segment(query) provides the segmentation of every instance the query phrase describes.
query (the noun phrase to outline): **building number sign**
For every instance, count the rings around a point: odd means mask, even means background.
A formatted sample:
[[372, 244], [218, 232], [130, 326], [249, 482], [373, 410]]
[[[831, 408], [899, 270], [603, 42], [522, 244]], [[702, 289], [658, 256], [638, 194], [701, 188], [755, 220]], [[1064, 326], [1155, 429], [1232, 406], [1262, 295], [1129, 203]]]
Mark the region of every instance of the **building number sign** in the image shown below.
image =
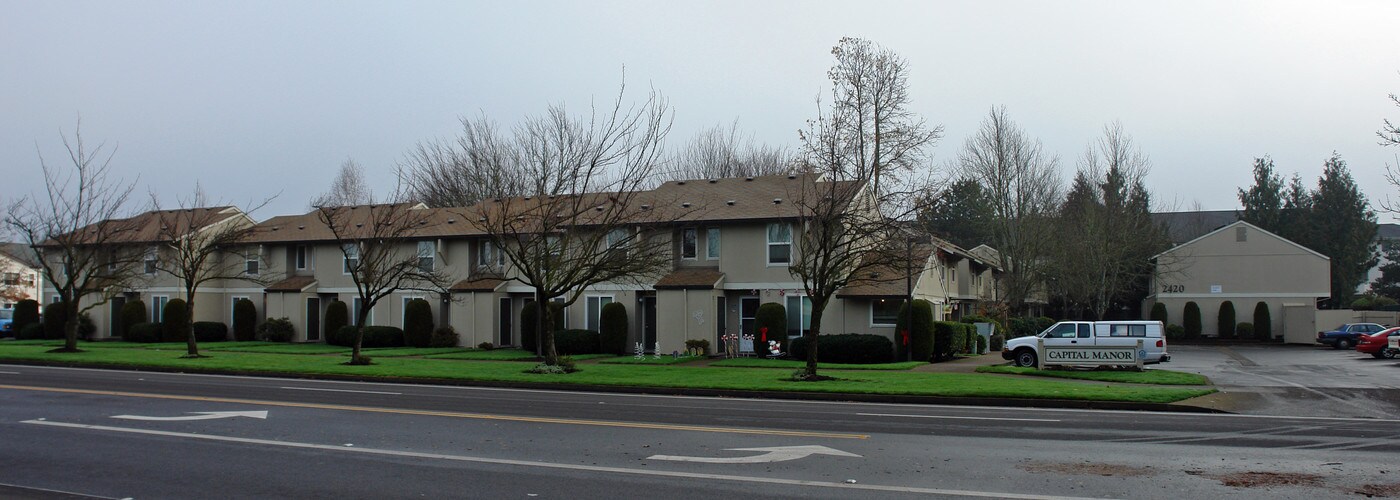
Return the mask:
[[1162, 284], [1161, 287], [1161, 293], [1184, 293], [1184, 285], [1176, 284]]

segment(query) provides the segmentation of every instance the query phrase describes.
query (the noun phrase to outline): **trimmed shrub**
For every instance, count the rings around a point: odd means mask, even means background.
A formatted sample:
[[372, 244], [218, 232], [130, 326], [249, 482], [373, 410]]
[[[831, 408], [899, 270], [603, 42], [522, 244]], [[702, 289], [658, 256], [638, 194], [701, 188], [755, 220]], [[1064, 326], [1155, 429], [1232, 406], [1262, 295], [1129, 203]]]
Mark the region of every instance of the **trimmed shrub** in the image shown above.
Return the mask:
[[1164, 324], [1164, 325], [1168, 323], [1168, 312], [1165, 304], [1160, 302], [1156, 302], [1151, 309], [1150, 318], [1151, 320], [1158, 321]]
[[66, 308], [64, 302], [56, 302], [44, 306], [42, 323], [43, 327], [43, 338], [52, 340], [65, 339]]
[[220, 342], [228, 340], [228, 326], [221, 322], [205, 322], [201, 321], [192, 323], [193, 331], [197, 342]]
[[[400, 328], [389, 326], [365, 326], [362, 330], [361, 348], [400, 347], [405, 346], [405, 334]], [[358, 327], [349, 325], [339, 328], [334, 335], [327, 335], [327, 343], [345, 347], [353, 347], [356, 333]]]
[[407, 302], [404, 308], [404, 333], [406, 345], [412, 347], [427, 347], [431, 346], [434, 323], [430, 304], [425, 299], [414, 299]]
[[960, 339], [966, 339], [962, 334], [962, 324], [960, 323], [945, 321], [938, 321], [934, 323], [933, 348], [933, 353], [931, 357], [931, 361], [939, 361], [951, 358], [956, 351], [956, 346]]
[[1349, 308], [1353, 310], [1360, 311], [1372, 310], [1373, 306], [1371, 297], [1361, 296], [1351, 302]]
[[[782, 343], [781, 349], [797, 354], [796, 357], [804, 359], [807, 355], [805, 350], [800, 351], [792, 348], [788, 343], [788, 335], [786, 310], [783, 304], [772, 302], [761, 304], [756, 313], [754, 337], [754, 356], [765, 357], [771, 354], [766, 340], [775, 340]], [[819, 342], [818, 347], [820, 360], [821, 345]]]
[[1197, 339], [1201, 337], [1202, 329], [1202, 321], [1200, 307], [1193, 301], [1185, 303], [1183, 314], [1183, 325], [1185, 333], [1185, 337], [1189, 339]]
[[459, 336], [455, 329], [450, 326], [445, 326], [434, 329], [430, 343], [430, 347], [456, 347], [459, 343]]
[[1032, 335], [1037, 334], [1053, 326], [1057, 321], [1049, 317], [1042, 316], [1035, 319], [1036, 328]]
[[143, 322], [132, 325], [124, 332], [123, 340], [130, 342], [145, 343], [153, 343], [161, 341], [162, 327], [159, 323]]
[[12, 327], [15, 332], [20, 332], [26, 326], [32, 324], [39, 324], [40, 320], [39, 309], [39, 304], [36, 300], [30, 299], [25, 299], [16, 303], [12, 319]]
[[626, 307], [620, 302], [612, 302], [603, 306], [600, 313], [600, 351], [609, 354], [625, 354], [627, 350], [629, 324]]
[[233, 317], [233, 328], [235, 340], [242, 341], [252, 341], [255, 337], [257, 312], [256, 307], [251, 300], [245, 298], [237, 301], [234, 306]]
[[[894, 344], [886, 336], [871, 334], [840, 334], [836, 335], [817, 335], [818, 349], [818, 361], [825, 363], [869, 364], [890, 362], [894, 353]], [[804, 353], [812, 336], [804, 336], [792, 340], [792, 352]], [[796, 357], [805, 360], [805, 353]]]
[[1165, 326], [1165, 334], [1168, 340], [1179, 340], [1186, 337], [1186, 330], [1182, 325], [1170, 324]]
[[132, 300], [125, 303], [120, 312], [120, 329], [122, 338], [126, 339], [126, 333], [136, 324], [149, 322], [149, 314], [145, 303], [140, 300]]
[[986, 354], [988, 350], [988, 338], [980, 335], [976, 335], [976, 353], [980, 355], [981, 354]]
[[[533, 352], [537, 350], [536, 342], [537, 338], [536, 320], [538, 308], [537, 303], [532, 301], [522, 306], [520, 330], [521, 334], [520, 345], [526, 351]], [[555, 331], [562, 330], [564, 323], [563, 306], [551, 301], [550, 306], [550, 312]]]
[[[897, 338], [895, 343], [900, 355], [899, 360], [903, 360], [906, 353], [911, 360], [927, 362], [931, 359], [934, 346], [933, 313], [933, 303], [923, 299], [916, 299], [913, 303], [913, 326], [911, 330], [905, 325], [909, 306], [901, 307], [896, 327]], [[903, 333], [907, 328], [909, 332], [908, 345], [904, 345]]]
[[37, 340], [45, 338], [45, 331], [43, 325], [40, 323], [30, 323], [18, 330], [16, 336], [17, 340]]
[[493, 344], [489, 342], [483, 342], [479, 344], [478, 343], [477, 348], [483, 350], [491, 350], [495, 348]]
[[557, 353], [563, 355], [596, 354], [600, 352], [600, 333], [589, 330], [573, 329], [555, 332], [555, 345]]
[[186, 342], [189, 334], [190, 320], [185, 301], [177, 298], [169, 300], [163, 308], [162, 335], [162, 342]]
[[295, 330], [294, 326], [288, 318], [285, 317], [281, 318], [270, 318], [263, 323], [256, 329], [255, 338], [260, 341], [277, 342], [289, 342], [294, 338]]
[[1002, 333], [994, 333], [990, 338], [989, 343], [990, 341], [989, 349], [992, 351], [1000, 351], [1004, 349], [1005, 343], [1005, 339]]
[[1029, 318], [1017, 317], [1008, 319], [1008, 333], [1011, 338], [1016, 338], [1036, 335], [1040, 331], [1039, 327], [1038, 320], [1034, 318]]
[[1218, 329], [1220, 338], [1235, 338], [1236, 315], [1234, 307], [1232, 302], [1227, 300], [1220, 305], [1218, 316]]
[[1372, 308], [1376, 310], [1395, 311], [1397, 305], [1400, 305], [1396, 300], [1385, 296], [1377, 296], [1372, 299]]
[[79, 339], [90, 341], [94, 339], [97, 329], [95, 324], [88, 313], [83, 312], [78, 315], [78, 328], [77, 335]]
[[1254, 336], [1254, 324], [1247, 322], [1240, 322], [1235, 326], [1235, 330], [1240, 338], [1249, 338]]
[[1267, 303], [1261, 301], [1256, 304], [1253, 315], [1253, 326], [1256, 337], [1260, 340], [1271, 340], [1273, 337], [1271, 314]]

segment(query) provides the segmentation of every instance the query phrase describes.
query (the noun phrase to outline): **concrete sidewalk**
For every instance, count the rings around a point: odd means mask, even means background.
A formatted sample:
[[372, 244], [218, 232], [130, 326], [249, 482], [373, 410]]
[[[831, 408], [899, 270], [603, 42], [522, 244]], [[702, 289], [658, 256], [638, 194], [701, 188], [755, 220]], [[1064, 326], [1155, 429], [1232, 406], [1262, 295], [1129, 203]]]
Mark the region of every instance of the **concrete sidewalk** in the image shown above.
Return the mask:
[[915, 367], [910, 371], [921, 372], [944, 373], [974, 373], [978, 367], [1005, 364], [1010, 362], [1001, 358], [1000, 352], [986, 354], [960, 358], [954, 360], [922, 365]]

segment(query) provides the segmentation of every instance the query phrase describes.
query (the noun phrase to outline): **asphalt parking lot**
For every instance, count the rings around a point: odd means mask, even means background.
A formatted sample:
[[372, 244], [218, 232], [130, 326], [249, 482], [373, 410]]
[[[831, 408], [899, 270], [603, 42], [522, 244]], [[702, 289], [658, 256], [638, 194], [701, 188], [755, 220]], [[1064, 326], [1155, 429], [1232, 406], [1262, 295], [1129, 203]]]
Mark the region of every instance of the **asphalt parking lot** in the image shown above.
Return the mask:
[[1161, 368], [1202, 374], [1210, 378], [1223, 393], [1213, 398], [1212, 406], [1239, 413], [1254, 414], [1326, 417], [1400, 418], [1400, 360], [1384, 360], [1350, 350], [1344, 351], [1321, 347], [1290, 345], [1232, 345], [1228, 346], [1179, 345], [1169, 347], [1174, 359]]

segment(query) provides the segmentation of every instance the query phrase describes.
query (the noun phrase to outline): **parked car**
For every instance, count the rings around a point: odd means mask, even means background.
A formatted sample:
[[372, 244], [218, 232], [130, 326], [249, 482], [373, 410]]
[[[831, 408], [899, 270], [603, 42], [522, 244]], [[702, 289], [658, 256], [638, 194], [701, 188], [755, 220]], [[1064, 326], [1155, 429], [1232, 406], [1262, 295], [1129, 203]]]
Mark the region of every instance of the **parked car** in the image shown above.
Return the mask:
[[13, 309], [0, 309], [0, 337], [16, 336], [16, 333], [13, 328]]
[[1362, 336], [1356, 347], [1357, 352], [1369, 354], [1379, 359], [1394, 359], [1397, 353], [1389, 348], [1389, 337], [1400, 337], [1400, 327], [1393, 327], [1374, 334]]
[[1169, 362], [1172, 356], [1167, 352], [1163, 324], [1158, 321], [1102, 321], [1098, 322], [1076, 321], [1058, 322], [1036, 336], [1018, 338], [1007, 341], [1001, 356], [1021, 367], [1035, 367], [1040, 354], [1037, 349], [1037, 339], [1043, 339], [1045, 347], [1110, 346], [1135, 346], [1138, 340], [1145, 340], [1143, 359], [1146, 364]]
[[1332, 330], [1318, 332], [1316, 343], [1326, 345], [1338, 349], [1349, 349], [1358, 344], [1361, 336], [1380, 332], [1386, 328], [1380, 324], [1370, 323], [1351, 323], [1342, 325]]

